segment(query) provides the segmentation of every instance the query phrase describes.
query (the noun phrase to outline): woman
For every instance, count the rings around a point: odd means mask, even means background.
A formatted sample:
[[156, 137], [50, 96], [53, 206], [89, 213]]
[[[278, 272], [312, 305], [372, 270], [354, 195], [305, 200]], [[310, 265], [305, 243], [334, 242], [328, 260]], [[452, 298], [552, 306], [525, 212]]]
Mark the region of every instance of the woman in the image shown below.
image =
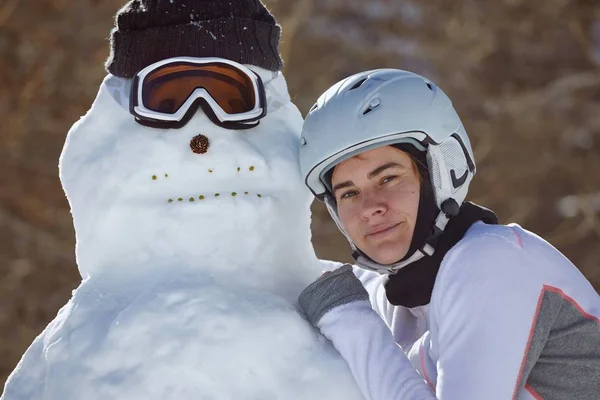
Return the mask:
[[300, 160], [307, 186], [321, 199], [352, 246], [356, 267], [346, 266], [325, 274], [304, 290], [298, 301], [308, 320], [330, 339], [348, 363], [367, 400], [406, 399], [600, 399], [600, 297], [573, 264], [546, 241], [516, 224], [499, 225], [493, 212], [464, 200], [476, 169], [470, 141], [449, 98], [433, 82], [407, 71], [385, 69], [359, 73], [338, 83], [324, 93], [310, 111], [304, 124]]

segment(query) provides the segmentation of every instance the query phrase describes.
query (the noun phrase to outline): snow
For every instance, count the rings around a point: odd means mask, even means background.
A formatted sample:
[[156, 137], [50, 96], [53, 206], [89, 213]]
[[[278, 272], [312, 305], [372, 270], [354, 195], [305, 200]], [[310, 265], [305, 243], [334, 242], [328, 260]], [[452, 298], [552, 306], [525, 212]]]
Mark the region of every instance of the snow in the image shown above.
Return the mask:
[[[76, 258], [82, 281], [67, 304], [31, 345], [6, 383], [2, 400], [135, 399], [362, 399], [347, 366], [330, 343], [306, 322], [296, 308], [297, 295], [324, 270], [332, 268], [317, 259], [310, 241], [310, 194], [301, 180], [297, 157], [302, 116], [290, 101], [284, 76], [254, 67], [266, 83], [269, 115], [254, 129], [243, 131], [226, 130], [212, 124], [201, 111], [183, 128], [176, 130], [158, 130], [137, 125], [127, 109], [131, 81], [107, 75], [90, 110], [70, 129], [60, 160], [60, 177], [71, 207], [76, 234]], [[207, 153], [198, 155], [190, 150], [190, 140], [201, 133], [210, 140]]]

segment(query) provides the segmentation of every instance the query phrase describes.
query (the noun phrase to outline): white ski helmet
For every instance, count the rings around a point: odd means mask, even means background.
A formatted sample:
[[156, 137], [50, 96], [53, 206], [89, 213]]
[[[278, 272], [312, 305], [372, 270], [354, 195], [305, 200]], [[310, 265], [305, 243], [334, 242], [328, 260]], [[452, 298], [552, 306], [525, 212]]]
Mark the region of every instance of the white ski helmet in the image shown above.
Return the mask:
[[[476, 170], [471, 144], [460, 119], [447, 95], [431, 81], [417, 74], [397, 69], [378, 69], [358, 73], [340, 81], [323, 93], [307, 114], [302, 131], [300, 154], [300, 167], [306, 184], [318, 199], [325, 202], [331, 215], [358, 254], [357, 263], [365, 268], [387, 273], [393, 273], [424, 256], [433, 254], [435, 241], [444, 229], [450, 217], [456, 215], [467, 194], [469, 185]], [[325, 175], [339, 163], [360, 153], [377, 147], [401, 143], [409, 144], [425, 152], [435, 203], [441, 211], [436, 218], [432, 233], [424, 245], [409, 258], [393, 265], [382, 266], [372, 261], [358, 250], [340, 222], [330, 185]]]

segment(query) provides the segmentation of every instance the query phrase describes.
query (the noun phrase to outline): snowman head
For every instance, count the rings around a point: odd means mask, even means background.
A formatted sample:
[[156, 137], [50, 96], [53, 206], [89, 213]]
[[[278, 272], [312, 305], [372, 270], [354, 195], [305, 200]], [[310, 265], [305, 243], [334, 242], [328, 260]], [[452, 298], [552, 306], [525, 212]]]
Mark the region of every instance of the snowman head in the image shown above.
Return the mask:
[[[76, 252], [79, 269], [83, 277], [101, 273], [148, 274], [152, 269], [195, 268], [217, 268], [226, 273], [234, 271], [250, 258], [260, 269], [254, 271], [256, 277], [272, 273], [275, 261], [313, 252], [310, 243], [310, 195], [301, 180], [297, 157], [302, 118], [289, 96], [277, 49], [280, 28], [258, 0], [218, 1], [151, 0], [130, 2], [117, 14], [117, 28], [113, 31], [111, 56], [107, 63], [108, 73], [90, 110], [70, 129], [60, 160], [60, 177], [72, 210], [77, 240]], [[230, 129], [227, 124], [221, 124], [208, 112], [209, 102], [187, 114], [182, 125], [147, 124], [142, 113], [132, 111], [140, 93], [140, 72], [152, 65], [160, 65], [163, 60], [202, 64], [206, 61], [229, 63], [254, 76], [260, 84], [264, 113], [259, 112], [244, 129]], [[204, 99], [219, 97], [203, 91]]]

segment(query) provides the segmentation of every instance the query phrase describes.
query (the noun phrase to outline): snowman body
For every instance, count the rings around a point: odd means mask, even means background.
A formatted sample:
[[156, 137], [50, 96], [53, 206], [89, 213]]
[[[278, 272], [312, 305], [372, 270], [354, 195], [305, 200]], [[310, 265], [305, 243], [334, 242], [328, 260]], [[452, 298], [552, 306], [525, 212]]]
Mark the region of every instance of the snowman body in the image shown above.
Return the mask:
[[363, 399], [347, 366], [329, 342], [305, 321], [295, 306], [298, 294], [326, 268], [316, 257], [310, 241], [310, 194], [301, 181], [297, 159], [302, 116], [290, 100], [283, 75], [252, 66], [265, 82], [268, 112], [257, 127], [239, 132], [215, 126], [200, 110], [182, 129], [155, 129], [138, 125], [128, 111], [131, 80], [107, 75], [89, 112], [70, 129], [60, 161], [60, 177], [72, 210], [77, 242], [76, 249], [78, 267], [83, 281], [57, 316], [33, 342], [7, 381], [2, 400], [139, 399]]

